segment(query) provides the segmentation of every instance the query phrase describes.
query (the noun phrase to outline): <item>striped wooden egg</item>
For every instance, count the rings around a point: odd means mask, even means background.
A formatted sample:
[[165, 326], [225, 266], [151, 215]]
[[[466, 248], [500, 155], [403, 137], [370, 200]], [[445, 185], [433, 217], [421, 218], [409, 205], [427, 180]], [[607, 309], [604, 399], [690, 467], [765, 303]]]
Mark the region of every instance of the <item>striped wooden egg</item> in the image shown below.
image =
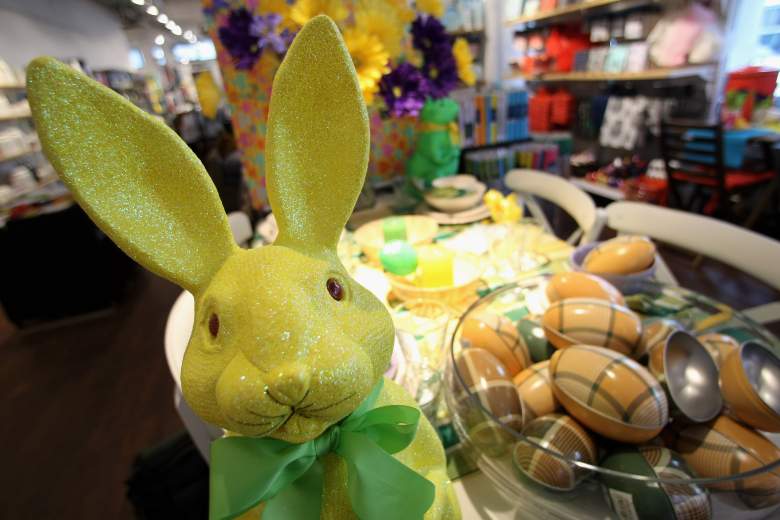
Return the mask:
[[612, 350], [586, 345], [574, 345], [566, 349], [557, 351], [550, 360], [549, 368], [555, 396], [565, 409], [581, 423], [592, 430], [608, 438], [622, 442], [635, 443], [645, 442], [656, 436], [668, 421], [669, 411], [667, 398], [661, 386], [646, 369], [631, 359]]
[[630, 309], [603, 300], [583, 298], [572, 298], [553, 303], [544, 313], [542, 322], [547, 338], [559, 350], [574, 344], [584, 344], [604, 347], [626, 355], [632, 355], [638, 347], [642, 331], [641, 319]]
[[733, 351], [739, 349], [739, 342], [730, 336], [716, 333], [708, 333], [697, 336], [697, 338], [706, 349], [715, 362], [719, 369], [728, 354]]
[[551, 303], [570, 298], [591, 298], [604, 300], [621, 305], [625, 305], [624, 299], [622, 295], [615, 287], [605, 280], [597, 276], [582, 272], [573, 272], [564, 272], [556, 274], [549, 279], [546, 288], [547, 299]]
[[639, 347], [636, 351], [633, 357], [638, 360], [643, 358], [648, 355], [656, 346], [664, 344], [669, 335], [678, 330], [685, 330], [681, 324], [674, 320], [663, 318], [644, 324], [641, 338], [639, 343]]
[[[633, 518], [639, 520], [669, 519], [674, 520], [709, 520], [713, 516], [708, 492], [704, 487], [694, 484], [649, 483], [605, 474], [600, 474], [600, 480], [604, 484], [609, 505], [619, 518]], [[683, 480], [690, 480], [694, 475], [679, 455], [665, 447], [657, 446], [642, 446], [637, 448], [629, 447], [619, 448], [606, 456], [601, 462], [601, 467], [630, 474], [652, 478]]]
[[[589, 474], [588, 470], [571, 464], [567, 460], [574, 460], [590, 464], [595, 464], [597, 452], [593, 439], [577, 422], [567, 415], [559, 414], [550, 414], [531, 420], [523, 430], [523, 435], [531, 442], [519, 441], [515, 446], [513, 452], [513, 462], [518, 469], [534, 481], [552, 489], [562, 491], [571, 490]], [[542, 446], [558, 454], [560, 458], [537, 447]]]
[[536, 317], [529, 316], [516, 322], [516, 326], [520, 336], [524, 341], [528, 348], [531, 359], [534, 363], [543, 361], [549, 359], [555, 351], [555, 347], [547, 340], [544, 329]]
[[483, 349], [472, 347], [461, 351], [456, 357], [455, 367], [468, 392], [463, 391], [462, 387], [457, 389], [455, 396], [458, 403], [458, 411], [466, 420], [469, 427], [475, 427], [491, 419], [487, 412], [511, 428], [521, 431], [523, 423], [523, 412], [517, 391], [503, 364], [491, 353]]
[[521, 400], [524, 405], [525, 420], [527, 421], [537, 417], [553, 413], [559, 408], [559, 404], [552, 390], [552, 385], [549, 374], [549, 361], [544, 361], [532, 365], [514, 377], [513, 381], [516, 387]]
[[513, 376], [532, 364], [528, 348], [512, 321], [503, 316], [488, 312], [484, 312], [472, 317], [467, 317], [462, 323], [461, 341], [464, 347], [474, 347], [481, 348], [490, 352], [501, 361], [508, 371], [509, 376]]
[[583, 267], [585, 271], [594, 274], [610, 274], [625, 275], [639, 272], [648, 268], [653, 264], [656, 252], [655, 246], [651, 240], [642, 236], [622, 236], [601, 243], [590, 251], [583, 260]]
[[[715, 420], [705, 424], [688, 425], [678, 431], [673, 441], [675, 448], [691, 468], [701, 477], [726, 477], [763, 467], [780, 459], [780, 449], [760, 433], [735, 421], [728, 417], [721, 415]], [[761, 509], [780, 503], [780, 469], [776, 468], [751, 477], [710, 485], [720, 490], [734, 491], [745, 505], [753, 509]]]

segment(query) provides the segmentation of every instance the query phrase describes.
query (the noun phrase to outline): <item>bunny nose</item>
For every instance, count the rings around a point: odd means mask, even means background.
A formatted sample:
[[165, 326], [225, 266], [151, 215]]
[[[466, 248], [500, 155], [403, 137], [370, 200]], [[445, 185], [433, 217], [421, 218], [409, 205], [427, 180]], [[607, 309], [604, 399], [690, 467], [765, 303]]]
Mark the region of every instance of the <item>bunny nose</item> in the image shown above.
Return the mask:
[[298, 404], [305, 398], [310, 386], [310, 371], [308, 367], [297, 365], [293, 365], [279, 370], [276, 377], [269, 385], [269, 392], [271, 397], [282, 404], [290, 406], [294, 406]]

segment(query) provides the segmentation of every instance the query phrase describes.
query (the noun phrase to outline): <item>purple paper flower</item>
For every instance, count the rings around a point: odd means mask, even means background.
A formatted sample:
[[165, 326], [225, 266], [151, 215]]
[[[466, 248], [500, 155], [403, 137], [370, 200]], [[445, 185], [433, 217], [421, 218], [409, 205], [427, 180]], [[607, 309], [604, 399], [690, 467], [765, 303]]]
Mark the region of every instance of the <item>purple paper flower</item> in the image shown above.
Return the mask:
[[406, 62], [398, 65], [381, 79], [379, 86], [380, 92], [390, 113], [394, 117], [399, 117], [407, 115], [417, 116], [430, 94], [430, 86], [428, 81], [419, 69]]
[[452, 37], [447, 33], [445, 28], [438, 19], [432, 16], [418, 16], [413, 22], [411, 26], [411, 31], [413, 39], [413, 44], [416, 49], [420, 50], [425, 58], [432, 52], [434, 48], [441, 46], [452, 47]]
[[255, 62], [259, 59], [262, 49], [258, 44], [258, 38], [252, 34], [252, 26], [255, 20], [251, 13], [245, 7], [231, 11], [226, 25], [219, 28], [218, 35], [220, 40], [232, 57], [237, 69], [251, 69]]
[[237, 69], [251, 69], [260, 57], [264, 49], [269, 47], [279, 54], [283, 54], [287, 49], [295, 35], [286, 29], [278, 33], [278, 27], [282, 17], [274, 13], [266, 15], [252, 15], [245, 7], [231, 11], [226, 25], [219, 28], [218, 33], [220, 40], [233, 58]]
[[422, 68], [423, 73], [429, 81], [431, 97], [435, 99], [446, 97], [457, 86], [459, 79], [456, 61], [452, 52], [451, 47], [435, 46], [431, 51], [430, 56], [425, 59]]
[[423, 59], [422, 72], [428, 80], [430, 87], [430, 96], [436, 99], [445, 97], [458, 85], [457, 63], [452, 51], [452, 38], [438, 19], [432, 16], [418, 16], [412, 24], [411, 31], [413, 39], [413, 46], [422, 52]]

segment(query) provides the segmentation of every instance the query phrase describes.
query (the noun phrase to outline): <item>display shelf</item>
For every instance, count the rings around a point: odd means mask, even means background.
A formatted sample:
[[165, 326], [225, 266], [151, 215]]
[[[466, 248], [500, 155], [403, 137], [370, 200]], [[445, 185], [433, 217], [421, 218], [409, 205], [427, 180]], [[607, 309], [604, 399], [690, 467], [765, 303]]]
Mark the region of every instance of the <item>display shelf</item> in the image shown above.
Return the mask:
[[449, 32], [449, 35], [455, 38], [461, 37], [470, 40], [480, 40], [484, 39], [484, 30], [458, 30], [456, 31]]
[[624, 193], [619, 189], [608, 186], [604, 184], [580, 178], [569, 178], [570, 182], [584, 191], [611, 200], [623, 200], [625, 197]]
[[0, 90], [21, 90], [26, 88], [25, 84], [23, 83], [0, 83]]
[[522, 79], [533, 82], [580, 82], [603, 81], [634, 81], [665, 80], [692, 77], [700, 77], [705, 80], [712, 78], [716, 67], [712, 64], [704, 64], [675, 68], [657, 68], [636, 72], [620, 72], [616, 73], [588, 71], [577, 71], [562, 73], [549, 73], [533, 76], [517, 73], [510, 74], [506, 79]]
[[15, 112], [5, 113], [0, 113], [0, 121], [5, 121], [19, 119], [25, 119], [33, 117], [29, 109], [25, 111], [16, 113]]
[[507, 27], [511, 27], [522, 24], [533, 22], [548, 21], [557, 18], [581, 12], [600, 7], [608, 6], [612, 4], [617, 4], [625, 0], [590, 0], [569, 5], [546, 11], [538, 12], [534, 14], [521, 16], [510, 19], [504, 22]]
[[9, 161], [35, 153], [40, 152], [41, 150], [40, 146], [36, 146], [21, 152], [7, 156], [0, 156], [0, 163]]
[[461, 153], [469, 152], [488, 149], [493, 149], [511, 146], [516, 144], [520, 144], [530, 142], [531, 138], [520, 139], [512, 140], [480, 145], [474, 145], [461, 148]]

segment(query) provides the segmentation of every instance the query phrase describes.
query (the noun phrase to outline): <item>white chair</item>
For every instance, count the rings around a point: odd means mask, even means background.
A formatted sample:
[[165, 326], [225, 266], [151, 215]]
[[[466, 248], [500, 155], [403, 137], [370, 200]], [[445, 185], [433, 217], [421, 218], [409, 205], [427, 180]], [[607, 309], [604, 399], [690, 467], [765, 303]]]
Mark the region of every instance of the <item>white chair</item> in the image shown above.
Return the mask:
[[234, 238], [237, 244], [243, 247], [247, 246], [249, 241], [253, 235], [253, 231], [249, 217], [244, 213], [240, 211], [236, 211], [228, 214], [228, 221]]
[[553, 203], [568, 213], [575, 221], [579, 227], [567, 240], [571, 245], [578, 241], [583, 244], [591, 242], [598, 239], [604, 224], [604, 218], [603, 211], [597, 208], [589, 195], [566, 180], [558, 176], [530, 169], [513, 169], [505, 176], [505, 184], [523, 198], [533, 217], [542, 225], [546, 232], [553, 234], [553, 231], [544, 213], [534, 197], [540, 197]]
[[[729, 223], [700, 215], [638, 202], [614, 202], [606, 208], [608, 226], [623, 234], [642, 234], [666, 243], [718, 260], [751, 275], [780, 291], [780, 243], [764, 236]], [[780, 302], [774, 302], [742, 311], [759, 323], [768, 323], [780, 319]], [[667, 283], [678, 283], [665, 265], [658, 264], [657, 278]]]

